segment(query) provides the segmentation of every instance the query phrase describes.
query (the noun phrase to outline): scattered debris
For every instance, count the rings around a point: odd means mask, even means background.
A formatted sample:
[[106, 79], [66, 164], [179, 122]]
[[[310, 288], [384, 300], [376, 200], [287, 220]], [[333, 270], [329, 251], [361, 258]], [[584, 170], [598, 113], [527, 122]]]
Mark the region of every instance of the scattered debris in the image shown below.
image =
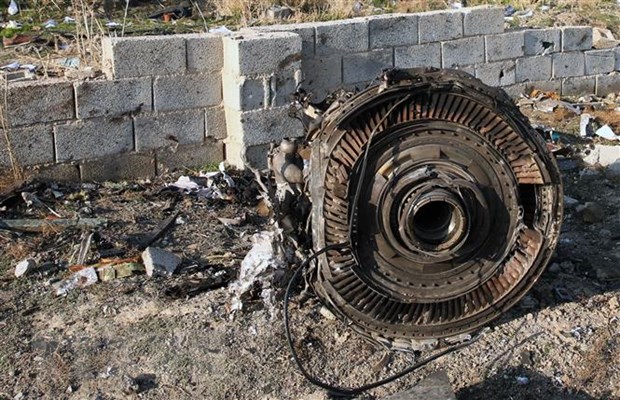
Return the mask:
[[60, 296], [65, 295], [70, 291], [76, 288], [81, 288], [89, 286], [94, 284], [98, 282], [98, 277], [95, 268], [91, 267], [87, 267], [80, 270], [76, 272], [68, 278], [62, 281], [56, 283], [52, 285], [56, 295]]
[[594, 130], [592, 124], [593, 117], [589, 114], [585, 113], [581, 115], [580, 120], [580, 136], [583, 137], [592, 137], [594, 134]]
[[220, 27], [209, 29], [208, 33], [220, 34], [226, 36], [231, 35], [233, 32], [225, 26], [220, 26]]
[[[234, 295], [232, 302], [232, 310], [241, 310], [243, 307], [242, 296], [248, 292], [258, 282], [262, 288], [261, 296], [266, 303], [273, 303], [271, 287], [275, 271], [282, 269], [285, 265], [282, 254], [277, 254], [279, 253], [276, 242], [278, 233], [273, 231], [264, 231], [254, 235], [252, 238], [253, 246], [241, 263], [238, 281], [231, 283], [230, 288]], [[276, 312], [272, 307], [271, 311]]]
[[294, 11], [291, 7], [274, 5], [270, 7], [265, 10], [265, 15], [267, 19], [274, 20], [278, 20], [289, 19], [294, 15]]
[[154, 276], [170, 276], [174, 273], [176, 269], [181, 263], [182, 259], [175, 254], [159, 248], [149, 247], [142, 253], [142, 260], [143, 260], [147, 276], [151, 277]]
[[32, 271], [35, 267], [36, 269], [36, 262], [34, 259], [28, 258], [20, 262], [16, 265], [14, 275], [15, 273], [15, 277], [19, 277], [23, 276], [30, 271]]
[[598, 136], [608, 140], [620, 140], [620, 136], [615, 134], [613, 130], [608, 126], [610, 125], [605, 125], [594, 132]]
[[179, 212], [177, 211], [164, 220], [153, 230], [145, 234], [139, 235], [143, 238], [139, 242], [136, 247], [140, 250], [144, 250], [163, 236], [170, 228], [174, 226]]
[[176, 19], [184, 18], [192, 16], [192, 7], [189, 1], [182, 1], [181, 3], [175, 6], [168, 7], [157, 11], [153, 13], [148, 16], [149, 19], [160, 19], [166, 22]]
[[24, 232], [34, 232], [38, 233], [48, 231], [53, 231], [65, 229], [70, 227], [91, 228], [95, 228], [106, 224], [108, 220], [99, 218], [78, 218], [74, 219], [45, 219], [41, 220], [35, 219], [0, 219], [0, 229]]
[[598, 203], [592, 202], [586, 202], [585, 204], [576, 206], [576, 211], [580, 216], [583, 221], [587, 223], [594, 223], [602, 221], [604, 219], [605, 213], [602, 207]]
[[13, 16], [19, 13], [19, 8], [15, 0], [11, 0], [7, 10], [9, 15]]
[[336, 320], [336, 316], [328, 309], [324, 306], [321, 306], [320, 310], [319, 311], [322, 316], [329, 320]]

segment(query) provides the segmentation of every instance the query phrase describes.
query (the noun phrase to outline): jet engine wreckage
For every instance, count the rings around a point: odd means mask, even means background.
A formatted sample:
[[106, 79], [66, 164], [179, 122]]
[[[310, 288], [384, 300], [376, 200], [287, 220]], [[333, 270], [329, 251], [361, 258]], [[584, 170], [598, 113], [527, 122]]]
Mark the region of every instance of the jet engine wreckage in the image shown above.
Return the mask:
[[[393, 350], [431, 349], [466, 340], [470, 334], [499, 317], [524, 296], [541, 275], [558, 241], [562, 216], [562, 188], [559, 170], [542, 137], [532, 127], [511, 99], [500, 89], [489, 87], [462, 71], [415, 69], [386, 71], [378, 83], [357, 94], [343, 92], [322, 103], [312, 104], [302, 91], [297, 94], [297, 111], [307, 130], [306, 141], [298, 146], [286, 139], [269, 161], [277, 181], [290, 187], [281, 197], [286, 212], [297, 210], [298, 231], [308, 232], [314, 255], [309, 282], [325, 306], [365, 338]], [[303, 159], [310, 159], [303, 177]]]

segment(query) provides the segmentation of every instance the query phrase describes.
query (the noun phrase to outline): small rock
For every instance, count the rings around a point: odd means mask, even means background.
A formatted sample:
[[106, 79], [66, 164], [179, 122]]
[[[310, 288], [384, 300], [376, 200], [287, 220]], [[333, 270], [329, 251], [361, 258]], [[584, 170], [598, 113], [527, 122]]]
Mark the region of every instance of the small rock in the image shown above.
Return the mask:
[[617, 297], [615, 296], [608, 301], [608, 305], [611, 310], [614, 311], [620, 308], [620, 303]]
[[574, 273], [575, 269], [575, 268], [574, 264], [570, 261], [563, 261], [559, 265], [562, 270], [567, 273]]
[[529, 378], [525, 376], [517, 376], [516, 379], [517, 384], [520, 385], [525, 385], [529, 384]]
[[537, 307], [538, 306], [538, 302], [535, 298], [530, 295], [525, 295], [527, 296], [524, 296], [519, 304], [522, 309], [533, 309]]
[[577, 206], [576, 210], [579, 214], [584, 222], [588, 223], [592, 223], [601, 222], [605, 215], [605, 211], [601, 206], [594, 202], [587, 202], [583, 205]]
[[601, 174], [598, 170], [591, 168], [585, 168], [580, 172], [580, 176], [579, 179], [582, 180], [588, 180], [595, 179], [599, 178]]
[[533, 352], [529, 351], [522, 351], [520, 356], [521, 360], [521, 364], [525, 366], [533, 366], [534, 362], [534, 356]]
[[570, 209], [575, 208], [579, 203], [579, 201], [571, 197], [564, 195], [564, 204], [565, 208]]
[[32, 259], [28, 258], [29, 259], [25, 259], [16, 265], [15, 270], [15, 275], [16, 277], [20, 277], [24, 275], [29, 271], [30, 271], [36, 267], [36, 261]]
[[148, 276], [160, 275], [165, 276], [171, 276], [182, 261], [180, 257], [172, 253], [162, 249], [152, 247], [148, 247], [142, 254], [142, 259], [144, 263], [145, 269]]
[[287, 19], [292, 17], [295, 11], [291, 8], [286, 6], [279, 6], [275, 5], [268, 8], [265, 12], [265, 14], [268, 19], [275, 20]]
[[123, 375], [122, 379], [123, 381], [123, 391], [124, 393], [129, 395], [130, 394], [138, 393], [140, 389], [138, 382], [130, 376], [128, 375]]
[[107, 282], [115, 279], [116, 277], [116, 272], [113, 266], [109, 265], [107, 265], [97, 269], [98, 276], [100, 281], [104, 282]]
[[116, 272], [116, 278], [123, 278], [128, 277], [133, 275], [137, 272], [145, 272], [145, 266], [141, 264], [137, 263], [123, 263], [112, 266]]
[[551, 264], [550, 264], [548, 268], [548, 271], [552, 273], [556, 273], [560, 271], [561, 269], [559, 264], [555, 262]]
[[608, 179], [616, 182], [620, 181], [620, 161], [616, 161], [608, 166], [605, 171], [605, 175]]

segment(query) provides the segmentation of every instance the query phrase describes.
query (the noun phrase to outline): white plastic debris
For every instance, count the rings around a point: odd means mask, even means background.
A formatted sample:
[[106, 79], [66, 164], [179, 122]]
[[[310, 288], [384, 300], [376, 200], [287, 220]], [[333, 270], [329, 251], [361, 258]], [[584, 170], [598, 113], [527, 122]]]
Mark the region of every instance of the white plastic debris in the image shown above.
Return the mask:
[[[202, 171], [198, 176], [194, 178], [187, 176], [180, 176], [176, 182], [166, 186], [179, 189], [188, 194], [195, 194], [199, 197], [209, 199], [230, 200], [230, 196], [223, 189], [236, 187], [236, 184], [233, 178], [226, 173], [224, 164], [222, 163], [219, 167], [220, 171], [204, 173]], [[206, 177], [206, 182], [202, 183]]]
[[65, 16], [63, 20], [64, 23], [71, 24], [75, 23], [76, 21], [75, 19], [69, 16]]
[[51, 19], [49, 19], [44, 23], [43, 27], [47, 29], [54, 28], [58, 26], [58, 24], [55, 20]]
[[19, 8], [15, 0], [11, 0], [11, 1], [8, 8], [8, 14], [12, 16], [17, 14], [18, 12], [19, 14]]
[[23, 260], [16, 265], [14, 273], [16, 277], [20, 277], [24, 275], [36, 267], [36, 261], [32, 259], [28, 258]]
[[220, 27], [209, 29], [209, 33], [220, 34], [227, 36], [232, 34], [233, 32], [225, 26], [220, 26]]
[[98, 281], [98, 277], [95, 268], [90, 267], [81, 270], [75, 273], [71, 276], [65, 280], [58, 282], [53, 285], [56, 295], [61, 296], [66, 294], [73, 289], [85, 287], [94, 284]]
[[585, 113], [581, 115], [580, 124], [580, 136], [583, 137], [590, 137], [594, 134], [591, 122], [593, 119], [591, 115]]
[[23, 25], [17, 21], [11, 20], [6, 24], [5, 28], [15, 29], [19, 29], [22, 28]]
[[112, 21], [110, 21], [106, 23], [106, 27], [110, 28], [114, 28], [122, 26], [122, 24]]
[[605, 139], [610, 140], [620, 140], [620, 136], [615, 134], [613, 130], [608, 126], [610, 125], [604, 125], [595, 132], [596, 135]]
[[463, 8], [463, 4], [459, 1], [455, 1], [451, 3], [451, 8], [454, 9], [461, 9]]
[[285, 264], [281, 257], [278, 256], [274, 245], [278, 233], [274, 231], [263, 231], [256, 234], [252, 237], [253, 246], [242, 261], [238, 280], [231, 284], [230, 288], [234, 295], [232, 302], [232, 310], [241, 310], [243, 307], [242, 296], [254, 287], [255, 282], [261, 282], [262, 290], [261, 296], [267, 308], [273, 317], [275, 313], [274, 298], [274, 293], [271, 287], [271, 282], [276, 271], [284, 268]]

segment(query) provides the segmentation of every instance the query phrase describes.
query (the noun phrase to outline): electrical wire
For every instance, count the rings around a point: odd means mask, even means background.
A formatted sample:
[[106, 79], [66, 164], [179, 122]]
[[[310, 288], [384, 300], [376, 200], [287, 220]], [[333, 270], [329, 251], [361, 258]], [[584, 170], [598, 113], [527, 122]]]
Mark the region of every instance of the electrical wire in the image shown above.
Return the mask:
[[381, 380], [355, 388], [348, 388], [329, 384], [310, 374], [304, 367], [295, 348], [290, 328], [289, 305], [291, 292], [298, 280], [303, 270], [321, 255], [328, 251], [342, 249], [351, 245], [347, 242], [326, 246], [310, 256], [300, 264], [289, 281], [284, 297], [284, 321], [286, 337], [290, 351], [294, 360], [302, 374], [309, 382], [327, 391], [331, 395], [335, 395], [343, 397], [353, 397], [367, 391], [384, 385], [394, 381], [419, 369], [433, 361], [453, 352], [459, 350], [472, 344], [478, 340], [481, 336], [480, 334], [474, 337], [470, 340], [447, 348], [440, 352], [419, 361], [400, 372]]

